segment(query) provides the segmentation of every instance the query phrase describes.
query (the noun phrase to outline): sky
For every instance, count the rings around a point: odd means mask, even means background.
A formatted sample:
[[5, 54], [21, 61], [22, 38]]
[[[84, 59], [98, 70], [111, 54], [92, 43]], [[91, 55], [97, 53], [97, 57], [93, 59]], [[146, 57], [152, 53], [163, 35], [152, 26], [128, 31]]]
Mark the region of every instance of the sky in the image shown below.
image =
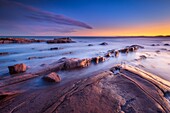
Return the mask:
[[0, 36], [145, 36], [166, 35], [170, 35], [170, 0], [0, 0]]

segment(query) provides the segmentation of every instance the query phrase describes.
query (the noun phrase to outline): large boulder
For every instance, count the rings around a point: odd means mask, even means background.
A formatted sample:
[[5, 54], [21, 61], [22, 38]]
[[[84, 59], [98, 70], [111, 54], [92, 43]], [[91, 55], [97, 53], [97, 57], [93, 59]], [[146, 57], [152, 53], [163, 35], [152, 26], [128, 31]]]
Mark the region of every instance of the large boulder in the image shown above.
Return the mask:
[[20, 63], [22, 64], [17, 64], [12, 66], [8, 66], [9, 72], [11, 74], [15, 74], [25, 72], [27, 68], [26, 64]]
[[61, 80], [60, 76], [54, 72], [52, 72], [49, 74], [44, 76], [43, 78], [45, 81], [52, 82], [60, 82]]
[[64, 58], [60, 60], [64, 62], [63, 70], [71, 69], [78, 68], [83, 68], [89, 66], [91, 62], [91, 59], [86, 58], [86, 59], [70, 58], [72, 59], [70, 59]]

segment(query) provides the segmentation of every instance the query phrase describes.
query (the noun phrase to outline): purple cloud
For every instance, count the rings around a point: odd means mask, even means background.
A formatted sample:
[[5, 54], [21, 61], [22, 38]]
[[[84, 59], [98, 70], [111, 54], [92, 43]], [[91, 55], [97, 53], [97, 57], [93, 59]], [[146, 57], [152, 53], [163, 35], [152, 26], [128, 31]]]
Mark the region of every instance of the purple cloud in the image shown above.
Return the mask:
[[[27, 5], [14, 1], [4, 0], [0, 0], [0, 16], [1, 14], [0, 23], [1, 27], [0, 30], [2, 31], [5, 29], [12, 29], [11, 26], [14, 29], [22, 30], [24, 28], [23, 26], [25, 25], [25, 29], [27, 28], [26, 26], [28, 25], [34, 27], [34, 26], [40, 29], [40, 30], [44, 29], [58, 32], [75, 32], [75, 29], [69, 27], [75, 26], [89, 29], [92, 29], [92, 27], [83, 22], [78, 21], [70, 18], [63, 15], [59, 15], [54, 13], [42, 10], [31, 6]], [[37, 27], [37, 26], [41, 26], [41, 27]], [[42, 27], [44, 26], [46, 26], [47, 27]], [[57, 27], [59, 26], [60, 28]], [[30, 28], [29, 30], [31, 30]], [[36, 31], [38, 31], [37, 29]]]

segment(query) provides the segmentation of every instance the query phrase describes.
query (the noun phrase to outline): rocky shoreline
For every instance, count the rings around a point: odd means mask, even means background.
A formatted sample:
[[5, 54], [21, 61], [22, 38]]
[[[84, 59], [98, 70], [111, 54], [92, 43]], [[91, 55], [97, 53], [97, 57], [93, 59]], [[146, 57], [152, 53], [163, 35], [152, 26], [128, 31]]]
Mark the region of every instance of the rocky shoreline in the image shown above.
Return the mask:
[[72, 43], [76, 41], [72, 41], [72, 39], [68, 37], [65, 38], [59, 38], [51, 40], [44, 40], [34, 39], [20, 38], [0, 38], [0, 44], [15, 44], [13, 43], [20, 44], [35, 43], [45, 42], [49, 44], [58, 43]]
[[[159, 112], [166, 113], [170, 112], [170, 106], [168, 98], [170, 89], [170, 83], [156, 76], [144, 71], [134, 67], [127, 65], [117, 65], [110, 69], [87, 78], [80, 79], [78, 80], [72, 81], [64, 85], [57, 86], [57, 84], [38, 90], [27, 91], [19, 90], [15, 91], [5, 90], [6, 88], [13, 87], [8, 85], [3, 87], [1, 84], [0, 103], [0, 109], [1, 113], [9, 113], [13, 112], [18, 113], [24, 112], [39, 113], [50, 113], [55, 112], [62, 113], [71, 112], [75, 113], [80, 112], [95, 112], [100, 113], [107, 112], [114, 113], [123, 112], [127, 113], [136, 112], [136, 113], [141, 112], [143, 113], [148, 112], [152, 113]], [[22, 84], [15, 83], [15, 85], [20, 85]]]
[[[112, 49], [107, 51], [102, 55], [90, 58], [68, 58], [64, 57], [54, 62], [47, 65], [43, 64], [40, 69], [31, 69], [27, 65], [22, 63], [14, 65], [8, 67], [9, 69], [10, 76], [0, 78], [0, 113], [21, 113], [25, 112], [34, 113], [51, 113], [55, 112], [60, 113], [76, 113], [85, 112], [104, 113], [102, 112], [111, 113], [147, 113], [145, 112], [154, 113], [170, 113], [170, 82], [150, 73], [136, 67], [131, 66], [124, 63], [120, 64], [116, 64], [109, 69], [101, 70], [97, 72], [91, 73], [84, 77], [78, 78], [73, 79], [67, 82], [63, 82], [59, 72], [75, 70], [79, 70], [83, 68], [90, 68], [91, 65], [97, 65], [102, 63], [113, 57], [114, 58], [118, 58], [120, 53], [125, 55], [139, 50], [145, 47], [138, 45], [131, 45], [121, 49]], [[70, 43], [75, 42], [68, 38], [64, 38], [60, 39], [56, 39], [45, 42], [50, 44], [57, 43]], [[33, 81], [40, 81], [45, 83], [45, 87], [37, 87], [29, 88], [29, 85], [33, 85]], [[135, 61], [141, 61], [147, 59], [147, 56], [142, 55]], [[39, 58], [44, 58], [42, 57], [29, 57], [28, 60]], [[105, 42], [98, 45], [105, 46], [109, 45]], [[23, 40], [18, 42], [9, 42], [12, 43], [25, 43]], [[61, 48], [55, 47], [49, 50], [57, 50]], [[9, 53], [2, 53], [2, 55], [6, 55]], [[25, 41], [32, 44], [33, 42]], [[92, 44], [87, 46], [93, 46]]]

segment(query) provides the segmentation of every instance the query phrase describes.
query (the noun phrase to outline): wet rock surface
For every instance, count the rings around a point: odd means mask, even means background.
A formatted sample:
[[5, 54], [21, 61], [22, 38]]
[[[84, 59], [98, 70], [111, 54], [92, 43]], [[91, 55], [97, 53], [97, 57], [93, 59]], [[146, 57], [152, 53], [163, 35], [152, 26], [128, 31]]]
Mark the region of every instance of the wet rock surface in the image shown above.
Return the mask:
[[[111, 71], [106, 71], [102, 72], [90, 77], [81, 79], [80, 80], [72, 81], [66, 84], [61, 86], [53, 85], [40, 90], [26, 91], [25, 92], [19, 91], [12, 92], [3, 90], [3, 87], [1, 87], [1, 91], [0, 109], [1, 113], [9, 113], [13, 112], [18, 113], [24, 112], [39, 113], [51, 113], [55, 112], [62, 113], [68, 113], [72, 112], [73, 113], [88, 112], [101, 113], [105, 112], [110, 113], [119, 113], [123, 112], [128, 113], [147, 113], [145, 112], [154, 113], [160, 112], [162, 113], [166, 113], [170, 112], [170, 106], [167, 99], [163, 96], [168, 95], [167, 91], [169, 91], [170, 86], [168, 85], [169, 83], [164, 82], [160, 79], [156, 78], [152, 75], [136, 68], [129, 66], [122, 67], [118, 66], [113, 68], [115, 69]], [[119, 73], [114, 74], [113, 72], [119, 68]]]

